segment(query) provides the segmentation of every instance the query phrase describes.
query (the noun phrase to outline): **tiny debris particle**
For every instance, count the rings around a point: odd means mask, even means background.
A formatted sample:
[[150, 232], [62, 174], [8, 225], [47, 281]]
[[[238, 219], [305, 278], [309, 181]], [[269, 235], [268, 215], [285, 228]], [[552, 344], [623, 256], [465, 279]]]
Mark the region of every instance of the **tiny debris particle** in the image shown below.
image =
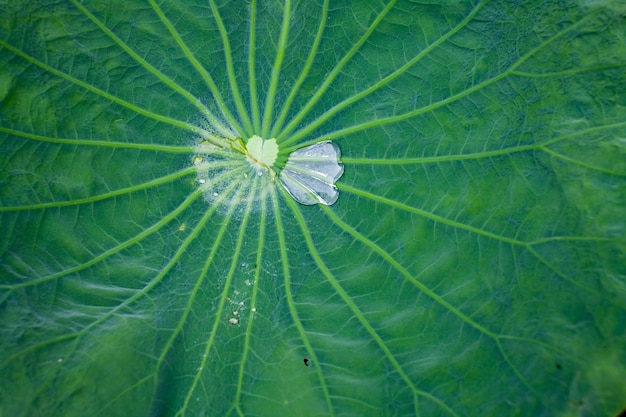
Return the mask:
[[256, 312], [257, 310], [254, 306], [251, 310], [252, 312]]
[[201, 184], [205, 184], [206, 180], [204, 179], [200, 179], [197, 181]]
[[309, 360], [308, 358], [304, 358], [303, 361], [305, 365], [305, 366], [309, 366]]
[[238, 320], [235, 318], [231, 318], [227, 321], [232, 325], [236, 325], [238, 324]]

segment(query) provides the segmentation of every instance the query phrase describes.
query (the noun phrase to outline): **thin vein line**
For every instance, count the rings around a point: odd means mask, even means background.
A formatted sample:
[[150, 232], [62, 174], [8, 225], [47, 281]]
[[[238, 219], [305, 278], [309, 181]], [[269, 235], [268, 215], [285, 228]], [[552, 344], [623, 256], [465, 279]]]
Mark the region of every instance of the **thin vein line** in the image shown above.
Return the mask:
[[[282, 270], [285, 286], [285, 292], [289, 309], [293, 322], [297, 329], [306, 350], [315, 364], [320, 364], [319, 359], [307, 335], [298, 313], [293, 297], [291, 286], [291, 279], [288, 259], [286, 239], [284, 235], [279, 203], [276, 194], [275, 188], [273, 186], [270, 190], [274, 214], [281, 258]], [[333, 417], [335, 413], [328, 387], [323, 375], [321, 366], [316, 366], [315, 369], [326, 403], [330, 416]], [[288, 201], [292, 199], [287, 195]]]
[[281, 31], [274, 64], [272, 68], [270, 86], [266, 97], [262, 128], [263, 135], [265, 138], [269, 134], [273, 113], [274, 101], [281, 70], [282, 63], [284, 59], [291, 17], [291, 0], [285, 0], [283, 8], [283, 17], [281, 27]]
[[60, 138], [56, 138], [24, 132], [0, 126], [0, 131], [8, 134], [38, 141], [68, 145], [83, 146], [90, 146], [107, 147], [127, 149], [134, 149], [150, 151], [155, 151], [179, 154], [184, 153], [191, 153], [196, 151], [193, 147], [152, 144], [148, 144], [99, 140]]
[[[224, 325], [223, 318], [226, 303], [235, 272], [241, 252], [245, 235], [245, 231], [249, 220], [251, 207], [254, 199], [250, 198], [247, 203], [231, 260], [231, 264], [225, 280], [219, 300], [210, 334], [201, 358], [200, 364], [194, 376], [193, 381], [188, 389], [181, 409], [177, 411], [176, 416], [184, 415], [193, 395], [211, 355], [210, 352], [214, 345], [216, 336], [218, 332], [218, 327], [220, 324]], [[238, 204], [231, 204], [226, 218], [223, 223], [219, 233], [224, 234]], [[243, 185], [232, 201], [240, 201], [239, 197], [243, 192]], [[208, 267], [203, 272], [208, 274]]]
[[302, 84], [303, 84], [307, 77], [315, 59], [325, 28], [325, 24], [327, 19], [329, 0], [324, 0], [324, 2], [316, 35], [312, 46], [306, 61], [305, 65], [291, 91], [284, 105], [279, 116], [271, 130], [270, 137], [274, 137], [278, 134], [284, 123], [292, 104], [296, 97]]
[[456, 26], [444, 35], [431, 44], [402, 66], [366, 89], [335, 105], [317, 118], [284, 141], [282, 145], [288, 145], [307, 135], [336, 114], [355, 102], [365, 97], [383, 87], [394, 80], [416, 64], [423, 58], [440, 45], [449, 39], [468, 24], [482, 8], [487, 1], [483, 0]]
[[406, 373], [389, 348], [375, 330], [348, 294], [344, 290], [325, 264], [321, 258], [314, 244], [309, 230], [298, 206], [290, 197], [285, 189], [280, 188], [285, 200], [291, 208], [309, 249], [309, 253], [324, 276], [344, 302], [352, 311], [363, 327], [371, 336], [399, 375], [411, 391], [431, 400], [451, 415], [457, 417], [457, 413], [441, 400], [429, 393], [418, 389]]
[[400, 202], [380, 196], [355, 188], [343, 183], [336, 183], [338, 188], [350, 193], [400, 209], [404, 211], [417, 214], [430, 220], [456, 228], [464, 230], [483, 236], [514, 245], [527, 247], [527, 243], [525, 242], [499, 235], [491, 232], [485, 231], [479, 228], [455, 221], [448, 219], [421, 209], [416, 208]]
[[204, 227], [210, 216], [209, 210], [201, 219], [197, 226], [181, 244], [176, 252], [155, 278], [154, 278], [141, 289], [105, 314], [101, 315], [94, 321], [77, 332], [55, 338], [53, 342], [49, 341], [30, 346], [23, 350], [14, 354], [0, 365], [0, 368], [16, 358], [32, 350], [35, 350], [41, 346], [45, 346], [50, 343], [76, 338], [79, 339], [97, 325], [104, 322], [139, 299], [145, 296], [162, 281], [165, 276], [177, 265], [180, 259]]
[[311, 140], [301, 143], [296, 147], [292, 146], [281, 149], [281, 152], [290, 152], [298, 148], [314, 144], [323, 141], [334, 139], [352, 134], [375, 127], [380, 127], [389, 124], [400, 122], [434, 110], [457, 101], [505, 78], [513, 74], [514, 71], [540, 50], [564, 35], [580, 27], [599, 12], [595, 11], [577, 22], [557, 33], [531, 50], [521, 57], [505, 71], [494, 77], [486, 80], [463, 91], [431, 104], [403, 114], [376, 119], [363, 123], [345, 127], [323, 135]]
[[347, 63], [365, 42], [395, 4], [397, 0], [391, 0], [372, 23], [361, 37], [337, 64], [321, 85], [307, 103], [294, 117], [290, 122], [280, 133], [276, 138], [278, 143], [285, 141], [286, 136], [294, 130], [313, 107], [318, 102]]
[[251, 106], [252, 119], [255, 131], [259, 132], [261, 128], [260, 114], [258, 102], [258, 96], [256, 78], [256, 33], [257, 11], [257, 0], [251, 0], [250, 5], [250, 20], [249, 37], [248, 60], [248, 65], [249, 87]]
[[587, 163], [564, 155], [547, 148], [543, 147], [542, 148], [543, 151], [554, 157], [570, 163], [576, 165], [592, 170], [604, 173], [609, 175], [626, 177], [626, 172], [621, 172], [610, 169], [608, 169]]
[[[159, 369], [165, 363], [166, 357], [178, 336], [182, 331], [185, 324], [192, 310], [193, 303], [207, 277], [208, 271], [215, 257], [217, 251], [230, 223], [231, 215], [234, 209], [231, 207], [229, 214], [222, 222], [222, 224], [212, 244], [210, 253], [208, 254], [202, 269], [188, 298], [187, 303], [179, 320], [174, 330], [165, 344], [156, 362], [156, 368]], [[222, 192], [220, 197], [206, 212], [196, 229], [201, 228], [203, 229], [206, 222], [211, 217], [224, 201], [230, 198], [237, 184], [233, 182]], [[155, 388], [157, 382], [155, 379]]]
[[[246, 326], [242, 356], [239, 367], [237, 387], [233, 407], [241, 417], [245, 415], [241, 409], [241, 398], [243, 391], [245, 368], [247, 364], [248, 358], [251, 348], [251, 338], [255, 321], [254, 320], [256, 306], [259, 287], [261, 267], [263, 259], [263, 254], [265, 239], [267, 211], [266, 197], [262, 196], [261, 201], [258, 239], [257, 248], [256, 265], [252, 290], [252, 295], [250, 301], [250, 310]], [[253, 194], [258, 196], [258, 177], [256, 177], [253, 187]]]
[[111, 198], [118, 196], [132, 193], [172, 182], [177, 179], [191, 174], [195, 172], [196, 167], [189, 167], [168, 175], [134, 186], [127, 187], [106, 193], [80, 199], [36, 204], [19, 206], [0, 207], [0, 212], [12, 212], [30, 210], [37, 210], [86, 204]]
[[513, 153], [533, 151], [540, 149], [540, 145], [524, 145], [520, 146], [490, 151], [481, 152], [466, 154], [447, 155], [426, 157], [396, 158], [391, 158], [387, 159], [381, 158], [362, 158], [342, 157], [341, 160], [343, 164], [364, 165], [399, 165], [422, 164], [461, 161], [465, 160], [480, 159], [497, 156], [507, 155]]
[[71, 0], [74, 5], [93, 22], [109, 37], [129, 55], [152, 74], [168, 86], [185, 98], [198, 109], [213, 123], [217, 125], [217, 119], [207, 107], [202, 104], [200, 100], [157, 69], [140, 56], [116, 35], [89, 11], [80, 3], [76, 0]]
[[514, 71], [510, 74], [521, 77], [534, 78], [548, 78], [561, 77], [583, 73], [621, 68], [626, 67], [626, 63], [618, 63], [616, 64], [611, 64], [601, 65], [590, 67], [575, 68], [567, 70], [551, 72], [541, 73], [534, 73], [519, 71]]
[[437, 294], [416, 279], [394, 258], [381, 247], [358, 232], [352, 227], [336, 216], [328, 206], [320, 205], [321, 209], [330, 219], [335, 224], [366, 246], [375, 252], [383, 259], [394, 268], [416, 287], [438, 304], [456, 315], [459, 319], [482, 333], [495, 340], [498, 335], [476, 322], [446, 301], [443, 297]]
[[162, 123], [164, 123], [198, 134], [202, 134], [202, 129], [189, 123], [152, 112], [129, 102], [102, 90], [74, 77], [59, 70], [35, 58], [8, 44], [0, 39], [0, 45], [15, 54], [27, 61], [61, 78], [110, 101], [142, 115]]
[[[206, 192], [206, 187], [198, 187], [174, 210], [165, 216], [156, 223], [132, 238], [112, 248], [84, 263], [60, 272], [36, 279], [25, 282], [15, 285], [0, 285], [0, 289], [14, 290], [35, 285], [60, 278], [67, 275], [78, 272], [92, 266], [129, 247], [139, 242], [162, 228], [175, 218], [187, 208], [200, 196]], [[238, 172], [234, 170], [225, 173], [215, 178], [215, 181], [220, 181], [235, 176]], [[216, 201], [222, 201], [222, 197]], [[1, 300], [4, 301], [6, 297]], [[225, 192], [229, 189], [228, 187]]]
[[[239, 135], [243, 135], [243, 129], [226, 105], [223, 98], [212, 77], [194, 55], [184, 42], [181, 37], [172, 24], [154, 0], [149, 0], [150, 4], [170, 33], [179, 47], [206, 83], [215, 99], [220, 110], [232, 127], [237, 131]], [[213, 125], [220, 133], [226, 137], [231, 138], [232, 134], [231, 130], [220, 122], [216, 120]]]
[[244, 106], [237, 82], [233, 64], [231, 47], [226, 29], [214, 0], [210, 0], [210, 5], [221, 36], [224, 53], [227, 69], [229, 82], [238, 113], [247, 131], [248, 136], [252, 136], [253, 128], [250, 119]]

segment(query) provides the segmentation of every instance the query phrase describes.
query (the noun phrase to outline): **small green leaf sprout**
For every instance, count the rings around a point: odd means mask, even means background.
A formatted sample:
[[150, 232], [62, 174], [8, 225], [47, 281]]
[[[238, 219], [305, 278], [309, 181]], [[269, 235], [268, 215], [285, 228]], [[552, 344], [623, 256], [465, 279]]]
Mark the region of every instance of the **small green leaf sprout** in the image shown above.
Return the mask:
[[273, 165], [276, 160], [278, 153], [278, 146], [275, 139], [269, 139], [265, 140], [257, 135], [253, 135], [248, 141], [246, 147], [246, 157], [249, 162], [257, 171], [257, 175], [262, 175], [264, 169], [270, 172], [271, 178], [273, 181], [274, 177]]

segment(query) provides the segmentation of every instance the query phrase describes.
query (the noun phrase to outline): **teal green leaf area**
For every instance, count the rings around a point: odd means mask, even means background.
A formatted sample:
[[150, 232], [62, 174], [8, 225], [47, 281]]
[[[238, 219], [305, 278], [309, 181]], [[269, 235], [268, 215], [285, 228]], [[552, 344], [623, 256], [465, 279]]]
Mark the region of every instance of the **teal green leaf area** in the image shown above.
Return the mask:
[[[617, 416], [626, 406], [626, 23], [626, 6], [620, 1], [247, 0], [15, 0], [0, 3], [0, 416], [190, 416], [443, 416]], [[341, 151], [340, 163], [320, 187], [334, 199], [308, 206], [295, 201], [278, 178], [291, 153], [328, 140]], [[246, 145], [254, 135], [279, 148], [276, 160], [250, 152]], [[302, 173], [315, 183], [313, 167]], [[309, 200], [317, 191], [299, 190]]]

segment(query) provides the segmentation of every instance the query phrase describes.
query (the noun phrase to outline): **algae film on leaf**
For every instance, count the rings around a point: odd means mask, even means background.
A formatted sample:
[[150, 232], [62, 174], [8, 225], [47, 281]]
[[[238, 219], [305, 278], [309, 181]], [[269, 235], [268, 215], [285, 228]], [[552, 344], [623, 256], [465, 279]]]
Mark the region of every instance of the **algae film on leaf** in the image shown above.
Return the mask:
[[340, 149], [336, 144], [330, 141], [325, 141], [295, 151], [290, 155], [286, 165], [279, 175], [280, 182], [294, 199], [298, 202], [305, 205], [321, 204], [332, 205], [337, 201], [339, 194], [335, 182], [340, 178], [344, 171], [343, 165], [340, 161]]

